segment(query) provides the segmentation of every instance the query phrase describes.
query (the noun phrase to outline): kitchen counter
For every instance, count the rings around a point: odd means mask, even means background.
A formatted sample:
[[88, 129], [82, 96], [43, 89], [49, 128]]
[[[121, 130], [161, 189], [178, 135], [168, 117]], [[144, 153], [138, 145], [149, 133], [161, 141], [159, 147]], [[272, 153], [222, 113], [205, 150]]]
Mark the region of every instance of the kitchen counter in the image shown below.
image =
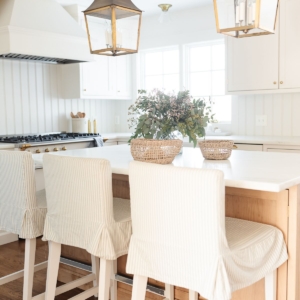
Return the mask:
[[[225, 216], [273, 225], [280, 229], [283, 233], [288, 248], [289, 260], [278, 269], [277, 286], [277, 295], [276, 300], [291, 300], [300, 299], [300, 289], [298, 288], [300, 279], [300, 244], [299, 240], [300, 224], [300, 154], [295, 154], [260, 152], [234, 151], [228, 161], [212, 161], [204, 160], [198, 148], [183, 148], [183, 155], [178, 155], [170, 167], [182, 167], [218, 169], [224, 171], [226, 184], [225, 197]], [[65, 156], [105, 158], [111, 162], [112, 170], [112, 188], [114, 197], [130, 200], [130, 189], [128, 173], [128, 167], [132, 158], [129, 145], [73, 150], [49, 154]], [[244, 289], [234, 292], [232, 300], [243, 300], [264, 299], [264, 278], [258, 282]], [[90, 254], [81, 249], [63, 245], [61, 256], [83, 263], [90, 264]], [[78, 269], [61, 264], [58, 280], [64, 282], [69, 282], [78, 276]], [[126, 265], [127, 255], [118, 258], [117, 267], [117, 273], [124, 277], [130, 277], [126, 272]], [[121, 283], [118, 287], [118, 293], [121, 298], [131, 293], [131, 286]], [[188, 299], [188, 290], [175, 287], [176, 298], [180, 300]], [[33, 154], [34, 161], [42, 166], [43, 154]], [[165, 284], [149, 278], [149, 283], [163, 289]], [[87, 272], [81, 271], [80, 276], [87, 275]], [[188, 205], [187, 198], [181, 200]], [[35, 172], [43, 173], [42, 169]]]
[[[300, 154], [273, 153], [265, 152], [233, 151], [229, 160], [225, 161], [210, 161], [203, 159], [202, 155], [199, 148], [183, 148], [183, 154], [177, 156], [173, 162], [173, 166], [178, 167], [204, 168], [207, 169], [218, 169], [223, 171], [225, 175], [225, 182], [227, 187], [231, 187], [264, 191], [275, 192], [279, 192], [296, 185], [300, 184]], [[130, 146], [126, 145], [115, 146], [99, 148], [91, 148], [75, 150], [69, 150], [64, 152], [50, 153], [54, 155], [82, 157], [104, 158], [110, 161], [112, 168], [112, 172], [116, 174], [128, 175], [128, 170], [129, 164], [133, 159], [130, 152]], [[44, 154], [33, 154], [36, 166], [42, 167], [42, 158]]]
[[10, 143], [0, 143], [0, 150], [3, 150], [10, 149], [10, 150], [14, 148], [14, 144]]
[[[211, 136], [207, 135], [206, 138], [208, 140], [232, 140], [238, 144], [256, 144], [261, 145], [265, 144], [280, 145], [289, 145], [300, 146], [300, 137], [290, 137], [256, 136], [240, 136], [236, 135], [226, 136]], [[117, 141], [127, 142], [131, 135], [131, 133], [106, 133], [101, 136], [106, 139]], [[189, 143], [188, 138], [184, 138], [184, 143]]]

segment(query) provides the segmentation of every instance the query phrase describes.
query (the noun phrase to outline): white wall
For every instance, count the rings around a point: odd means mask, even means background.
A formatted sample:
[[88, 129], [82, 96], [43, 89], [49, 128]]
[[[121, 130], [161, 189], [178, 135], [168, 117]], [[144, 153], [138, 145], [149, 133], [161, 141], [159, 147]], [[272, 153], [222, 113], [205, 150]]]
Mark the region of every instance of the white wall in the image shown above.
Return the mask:
[[[124, 116], [127, 112], [126, 106], [130, 105], [131, 101], [95, 100], [67, 99], [59, 99], [59, 83], [57, 79], [57, 69], [55, 65], [7, 60], [0, 60], [0, 135], [30, 133], [38, 133], [60, 131], [71, 131], [70, 112], [85, 111], [88, 116], [95, 116], [98, 123], [98, 130], [100, 133], [120, 131], [127, 131], [127, 126]], [[116, 110], [120, 115], [121, 122], [120, 125], [115, 125], [115, 116]]]

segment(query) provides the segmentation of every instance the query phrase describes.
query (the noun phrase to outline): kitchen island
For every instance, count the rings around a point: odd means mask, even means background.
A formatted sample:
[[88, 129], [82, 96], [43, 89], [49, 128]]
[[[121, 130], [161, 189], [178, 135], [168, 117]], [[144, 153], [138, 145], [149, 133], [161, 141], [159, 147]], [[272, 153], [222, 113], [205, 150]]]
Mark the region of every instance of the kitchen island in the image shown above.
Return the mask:
[[[300, 299], [299, 281], [300, 277], [300, 236], [300, 177], [300, 154], [294, 154], [258, 152], [235, 151], [228, 161], [208, 161], [203, 159], [199, 148], [183, 148], [183, 154], [176, 157], [171, 167], [209, 168], [222, 170], [225, 174], [226, 194], [226, 216], [274, 225], [283, 232], [288, 248], [289, 260], [278, 269], [277, 300], [295, 300]], [[82, 157], [95, 157], [108, 159], [111, 163], [112, 168], [113, 192], [115, 197], [130, 198], [128, 175], [128, 167], [132, 158], [129, 145], [117, 146], [66, 151], [62, 153], [50, 154], [55, 155]], [[233, 300], [264, 300], [264, 279], [249, 287], [234, 293]], [[62, 256], [85, 263], [90, 263], [90, 257], [84, 250], [63, 246], [62, 251]], [[63, 264], [60, 269], [59, 280], [65, 282], [72, 280], [87, 273], [83, 271]], [[130, 286], [123, 283], [118, 283], [119, 299], [125, 300], [130, 299]], [[125, 271], [126, 261], [126, 255], [118, 259], [118, 274], [129, 278]], [[175, 291], [175, 298], [181, 300], [189, 299], [187, 290], [176, 286]], [[42, 155], [33, 155], [36, 164], [42, 167]], [[164, 299], [160, 296], [147, 293], [148, 299]], [[150, 279], [150, 283], [163, 288], [164, 284]]]

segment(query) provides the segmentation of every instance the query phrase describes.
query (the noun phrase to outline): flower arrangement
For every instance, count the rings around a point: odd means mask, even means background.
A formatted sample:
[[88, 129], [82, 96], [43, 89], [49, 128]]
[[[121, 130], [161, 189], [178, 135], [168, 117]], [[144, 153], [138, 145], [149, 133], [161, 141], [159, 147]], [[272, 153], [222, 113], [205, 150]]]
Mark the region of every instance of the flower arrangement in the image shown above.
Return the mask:
[[132, 117], [128, 120], [130, 128], [134, 128], [134, 132], [130, 138], [129, 142], [133, 139], [139, 138], [152, 139], [172, 139], [173, 133], [178, 130], [184, 137], [188, 136], [190, 142], [193, 142], [195, 148], [197, 144], [197, 138], [204, 137], [206, 124], [213, 120], [213, 116], [210, 105], [209, 107], [204, 99], [194, 99], [190, 96], [189, 91], [182, 91], [177, 94], [167, 94], [160, 90], [156, 89], [149, 94], [144, 90], [138, 90], [139, 96], [135, 103], [129, 107], [129, 113]]

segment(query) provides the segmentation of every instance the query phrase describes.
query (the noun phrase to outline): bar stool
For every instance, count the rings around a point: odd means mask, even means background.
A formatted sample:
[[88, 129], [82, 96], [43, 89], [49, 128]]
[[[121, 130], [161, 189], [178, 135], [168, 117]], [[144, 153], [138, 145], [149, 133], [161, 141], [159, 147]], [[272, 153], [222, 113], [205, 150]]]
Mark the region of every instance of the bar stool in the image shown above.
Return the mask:
[[134, 274], [132, 300], [138, 300], [145, 299], [147, 276], [163, 282], [190, 289], [189, 300], [198, 299], [198, 292], [205, 298], [211, 300], [230, 300], [233, 292], [250, 285], [265, 277], [265, 300], [276, 300], [276, 269], [287, 260], [287, 251], [282, 232], [275, 227], [258, 223], [225, 217], [225, 191], [224, 176], [222, 172], [217, 170], [205, 170], [156, 165], [138, 162], [132, 162], [130, 166], [129, 175], [131, 194], [131, 206], [133, 234], [131, 238], [126, 270], [129, 274]]
[[43, 162], [48, 210], [45, 223], [43, 240], [49, 241], [49, 265], [47, 273], [46, 291], [45, 300], [53, 300], [55, 296], [55, 289], [57, 280], [61, 250], [61, 244], [77, 247], [87, 250], [92, 256], [92, 261], [97, 261], [100, 257], [100, 272], [99, 285], [97, 284], [98, 276], [98, 263], [94, 264], [93, 273], [87, 276], [87, 282], [94, 280], [94, 287], [71, 299], [85, 299], [98, 293], [99, 300], [109, 300], [109, 289], [111, 293], [111, 300], [117, 300], [117, 283], [114, 279], [116, 271], [116, 259], [121, 256], [127, 254], [131, 232], [130, 201], [122, 199], [113, 198], [112, 191], [112, 173], [110, 164], [107, 160], [101, 159], [66, 157], [48, 154], [44, 156]]
[[46, 205], [45, 191], [43, 190], [36, 193], [34, 170], [34, 163], [31, 154], [27, 152], [7, 151], [0, 151], [0, 229], [11, 233], [18, 234], [20, 238], [25, 239], [25, 257], [24, 270], [19, 271], [1, 278], [0, 279], [0, 285], [2, 285], [22, 277], [24, 277], [23, 290], [23, 300], [28, 300], [32, 299], [32, 292], [34, 272], [41, 270], [47, 267], [47, 261], [34, 266], [36, 247], [36, 237], [42, 236], [47, 208]]

